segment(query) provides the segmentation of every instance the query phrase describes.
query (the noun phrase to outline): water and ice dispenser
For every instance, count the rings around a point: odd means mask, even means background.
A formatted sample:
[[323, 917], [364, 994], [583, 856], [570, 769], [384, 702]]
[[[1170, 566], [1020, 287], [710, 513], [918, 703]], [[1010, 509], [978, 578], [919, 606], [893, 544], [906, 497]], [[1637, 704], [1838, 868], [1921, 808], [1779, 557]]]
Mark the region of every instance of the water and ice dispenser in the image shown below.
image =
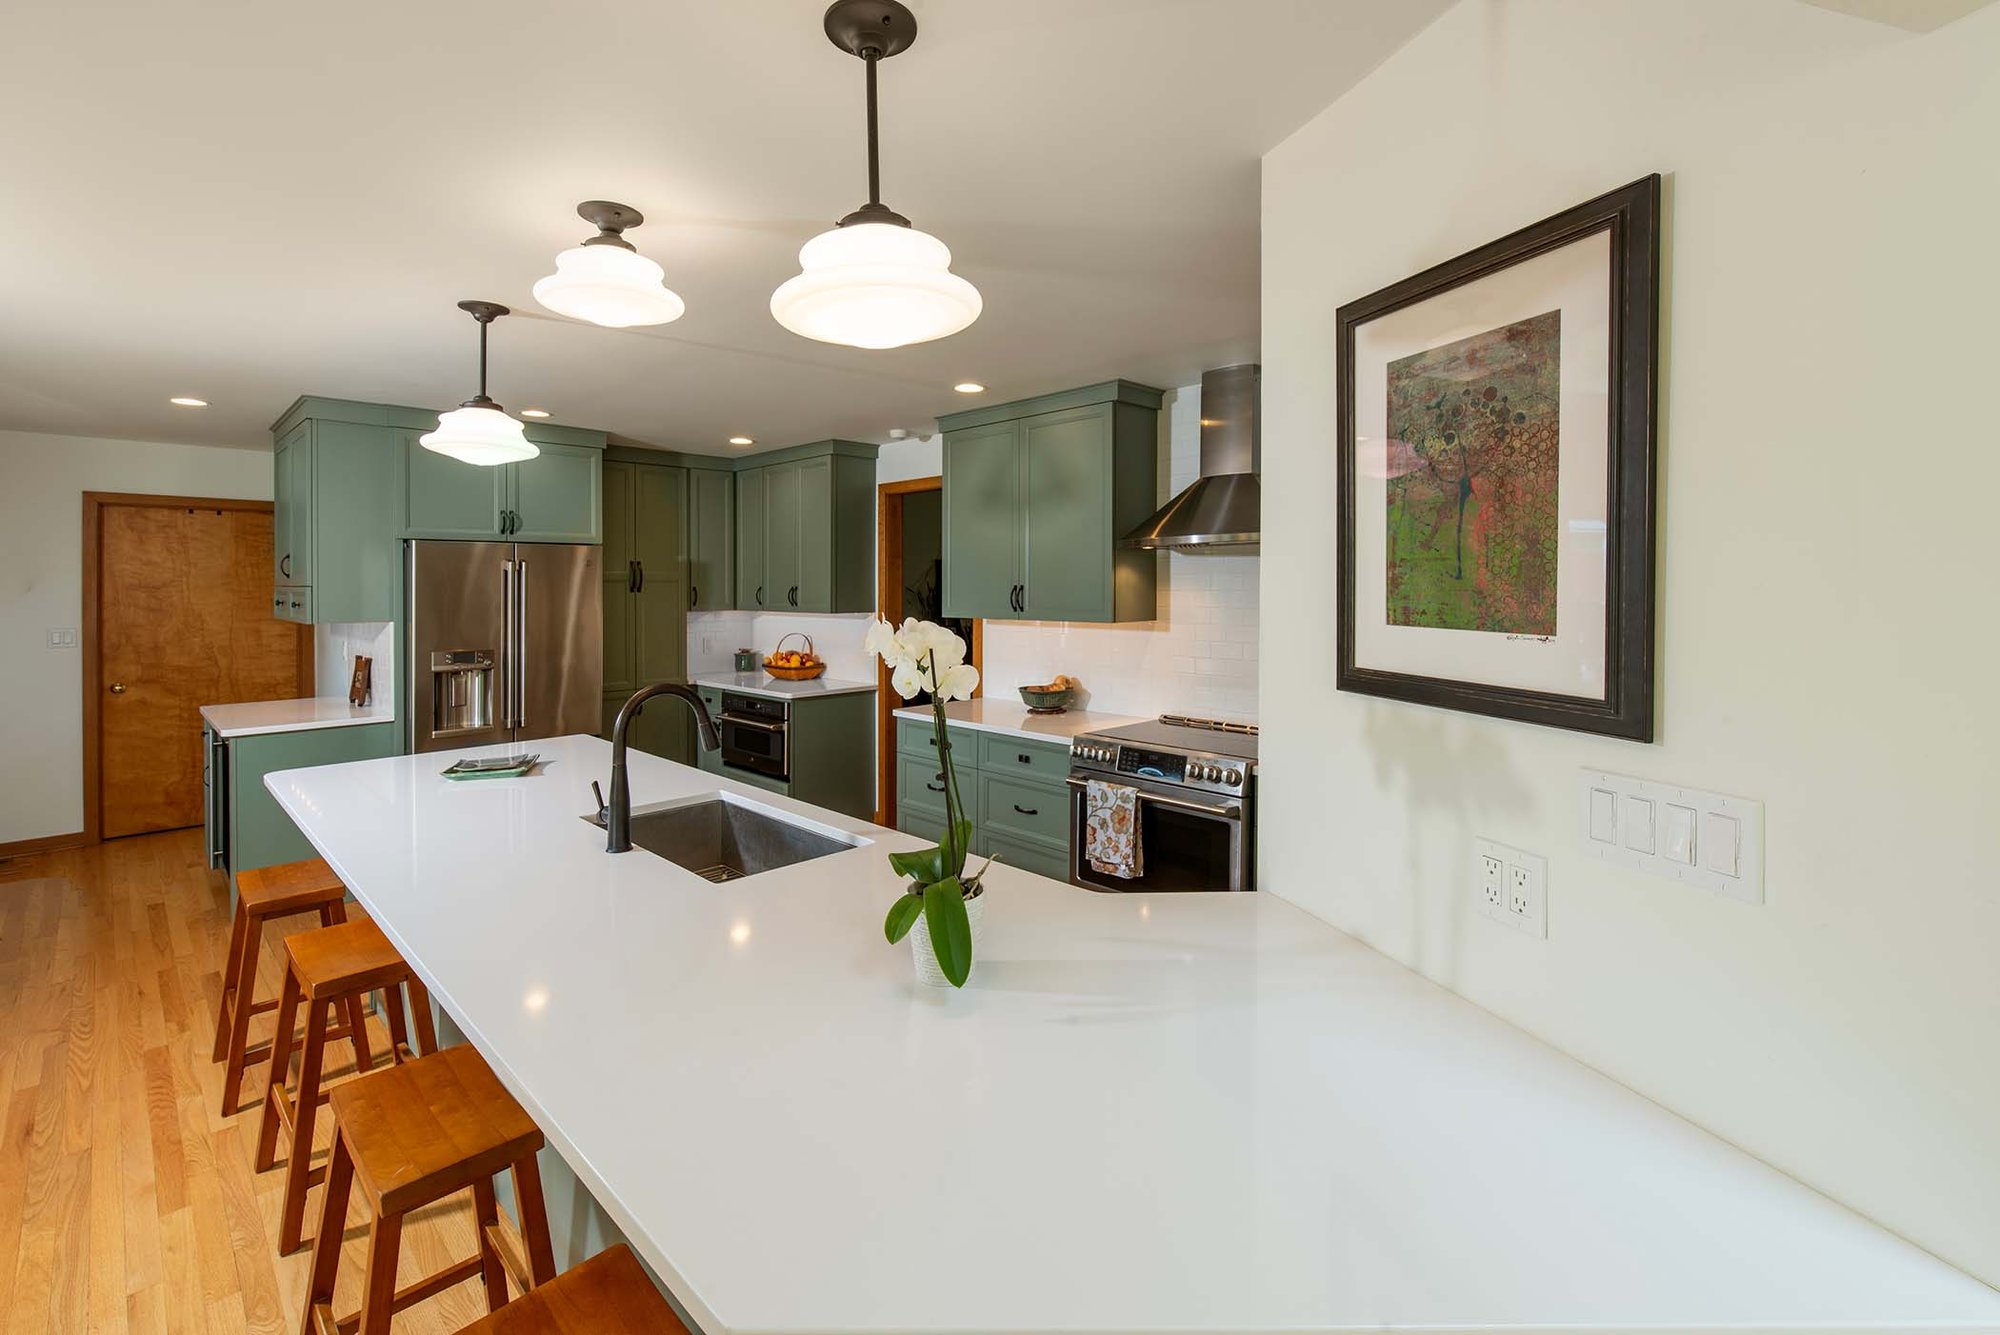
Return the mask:
[[432, 699], [430, 713], [432, 737], [439, 738], [490, 729], [495, 721], [493, 706], [496, 695], [496, 651], [491, 649], [433, 651], [431, 658]]

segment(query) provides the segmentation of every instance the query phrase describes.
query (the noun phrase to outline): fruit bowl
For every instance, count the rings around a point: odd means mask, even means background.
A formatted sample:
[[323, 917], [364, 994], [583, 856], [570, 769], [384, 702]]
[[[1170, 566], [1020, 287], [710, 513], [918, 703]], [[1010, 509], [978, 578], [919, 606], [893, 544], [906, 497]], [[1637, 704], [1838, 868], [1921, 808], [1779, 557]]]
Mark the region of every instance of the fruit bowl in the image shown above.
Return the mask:
[[1059, 676], [1047, 684], [1017, 687], [1024, 705], [1033, 713], [1048, 714], [1064, 712], [1076, 697], [1078, 683], [1066, 676]]
[[[810, 680], [822, 676], [826, 670], [826, 664], [816, 653], [810, 637], [796, 632], [782, 638], [775, 649], [764, 660], [764, 672], [776, 679], [794, 681]], [[806, 647], [802, 650], [786, 650], [786, 642], [793, 638], [800, 638]]]

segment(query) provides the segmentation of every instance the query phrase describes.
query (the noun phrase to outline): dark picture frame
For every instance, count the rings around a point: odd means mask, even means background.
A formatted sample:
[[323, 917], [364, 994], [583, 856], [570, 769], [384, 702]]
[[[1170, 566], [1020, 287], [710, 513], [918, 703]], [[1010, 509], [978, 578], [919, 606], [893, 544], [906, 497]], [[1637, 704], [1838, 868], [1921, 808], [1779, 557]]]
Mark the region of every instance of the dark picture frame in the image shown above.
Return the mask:
[[[1650, 743], [1654, 732], [1656, 427], [1662, 179], [1655, 173], [1346, 304], [1337, 309], [1339, 487], [1338, 690]], [[1603, 699], [1356, 665], [1356, 332], [1371, 322], [1608, 230], [1609, 236], [1609, 363], [1605, 389], [1607, 407]]]

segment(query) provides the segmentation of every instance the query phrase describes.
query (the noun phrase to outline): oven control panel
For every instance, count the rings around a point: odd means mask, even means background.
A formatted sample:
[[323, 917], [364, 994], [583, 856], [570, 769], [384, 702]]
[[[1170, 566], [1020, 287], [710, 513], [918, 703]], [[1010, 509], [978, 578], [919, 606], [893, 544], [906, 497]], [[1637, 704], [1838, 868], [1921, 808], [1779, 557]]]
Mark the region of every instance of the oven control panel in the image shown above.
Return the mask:
[[1163, 751], [1086, 736], [1074, 740], [1071, 751], [1072, 772], [1082, 777], [1127, 777], [1227, 793], [1242, 793], [1247, 782], [1249, 766], [1238, 758], [1179, 751]]

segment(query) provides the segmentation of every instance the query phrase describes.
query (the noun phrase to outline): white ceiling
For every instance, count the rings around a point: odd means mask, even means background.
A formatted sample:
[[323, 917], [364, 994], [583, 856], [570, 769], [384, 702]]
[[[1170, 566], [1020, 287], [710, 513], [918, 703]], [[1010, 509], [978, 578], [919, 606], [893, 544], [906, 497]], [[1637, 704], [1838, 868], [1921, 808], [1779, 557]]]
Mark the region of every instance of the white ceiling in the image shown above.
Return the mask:
[[[798, 245], [864, 200], [861, 66], [821, 35], [822, 0], [357, 0], [335, 5], [247, 0], [8, 0], [0, 43], [10, 53], [0, 110], [0, 428], [255, 447], [297, 393], [446, 407], [474, 391], [474, 326], [452, 303], [477, 296], [517, 308], [493, 329], [493, 397], [644, 444], [721, 454], [735, 432], [770, 448], [833, 435], [873, 439], [970, 404], [949, 386], [973, 377], [998, 401], [1119, 375], [1168, 387], [1257, 352], [1258, 158], [1446, 8], [1445, 0], [915, 0], [920, 39], [882, 69], [884, 200], [945, 241], [987, 305], [973, 329], [942, 342], [883, 353], [831, 348], [787, 333], [768, 316], [768, 293], [795, 270]], [[649, 331], [608, 331], [541, 313], [528, 294], [559, 249], [590, 234], [572, 208], [586, 197], [629, 202], [649, 219], [632, 237], [688, 302], [682, 321]], [[169, 407], [176, 393], [210, 399], [205, 411]]]

